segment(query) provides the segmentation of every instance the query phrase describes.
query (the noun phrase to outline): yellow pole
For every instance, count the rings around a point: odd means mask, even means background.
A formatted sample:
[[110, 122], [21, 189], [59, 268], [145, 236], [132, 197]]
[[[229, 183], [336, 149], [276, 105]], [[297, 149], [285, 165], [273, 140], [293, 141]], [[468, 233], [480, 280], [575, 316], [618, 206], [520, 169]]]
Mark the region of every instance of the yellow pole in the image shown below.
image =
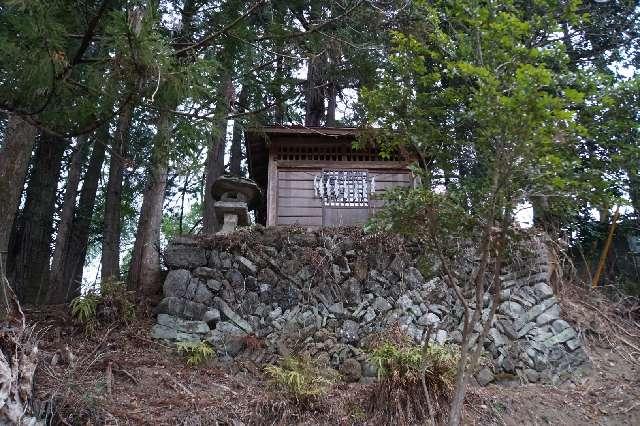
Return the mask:
[[606, 242], [600, 257], [597, 269], [592, 281], [592, 288], [597, 287], [602, 273], [604, 269], [609, 250], [612, 242], [614, 233], [617, 226], [617, 222], [619, 215], [619, 205], [618, 205], [613, 216]]

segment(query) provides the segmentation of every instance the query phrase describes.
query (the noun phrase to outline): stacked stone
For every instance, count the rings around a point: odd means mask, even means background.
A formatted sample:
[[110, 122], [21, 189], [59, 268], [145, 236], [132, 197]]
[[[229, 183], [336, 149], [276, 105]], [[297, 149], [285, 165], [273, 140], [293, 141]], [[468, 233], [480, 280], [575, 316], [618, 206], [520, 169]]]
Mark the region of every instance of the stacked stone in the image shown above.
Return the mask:
[[[164, 298], [157, 308], [158, 320], [153, 329], [153, 337], [169, 340], [210, 341], [222, 357], [250, 356], [255, 362], [272, 362], [291, 353], [306, 355], [339, 369], [348, 380], [367, 380], [375, 376], [375, 369], [367, 361], [365, 349], [381, 331], [396, 325], [418, 344], [430, 340], [441, 344], [460, 342], [462, 310], [454, 295], [438, 277], [423, 277], [416, 264], [422, 253], [419, 247], [404, 242], [401, 250], [390, 250], [386, 241], [370, 242], [340, 235], [268, 228], [244, 233], [241, 238], [246, 242], [233, 249], [224, 244], [181, 238], [170, 244], [164, 256], [169, 271], [164, 283]], [[525, 270], [503, 276], [503, 299], [484, 347], [495, 362], [478, 380], [488, 383], [500, 372], [517, 374], [527, 380], [552, 379], [563, 369], [569, 370], [586, 359], [575, 330], [560, 318], [559, 306], [549, 286], [547, 270], [527, 277]], [[424, 271], [437, 276], [437, 265], [433, 264], [433, 271]], [[488, 298], [483, 309], [487, 310], [491, 303]], [[538, 262], [544, 268], [544, 259]]]

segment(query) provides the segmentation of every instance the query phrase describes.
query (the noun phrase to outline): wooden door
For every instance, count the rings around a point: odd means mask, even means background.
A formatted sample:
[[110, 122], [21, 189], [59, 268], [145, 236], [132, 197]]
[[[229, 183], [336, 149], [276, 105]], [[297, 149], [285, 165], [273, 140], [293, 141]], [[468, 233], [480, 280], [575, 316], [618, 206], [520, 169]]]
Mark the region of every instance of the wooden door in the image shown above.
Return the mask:
[[361, 225], [365, 223], [370, 215], [369, 194], [370, 186], [369, 173], [365, 170], [323, 169], [319, 183], [314, 184], [322, 186], [322, 225], [328, 227]]

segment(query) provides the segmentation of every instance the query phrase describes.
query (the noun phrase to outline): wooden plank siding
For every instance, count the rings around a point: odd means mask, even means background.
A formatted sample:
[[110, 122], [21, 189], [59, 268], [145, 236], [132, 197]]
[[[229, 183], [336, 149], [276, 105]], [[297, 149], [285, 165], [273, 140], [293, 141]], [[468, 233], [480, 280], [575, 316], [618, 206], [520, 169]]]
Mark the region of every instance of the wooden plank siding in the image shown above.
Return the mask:
[[[270, 180], [275, 177], [274, 181], [269, 182], [270, 191], [274, 194], [269, 200], [276, 205], [273, 214], [275, 224], [296, 224], [304, 226], [323, 226], [323, 210], [322, 201], [315, 196], [314, 183], [314, 177], [321, 174], [323, 167], [292, 167], [291, 162], [287, 162], [287, 167], [280, 167], [280, 161], [272, 161], [278, 164], [275, 171], [270, 167]], [[376, 192], [370, 201], [369, 214], [373, 214], [375, 210], [383, 206], [383, 200], [375, 199], [382, 196], [385, 190], [400, 186], [411, 186], [413, 181], [411, 174], [407, 169], [393, 170], [385, 169], [368, 169], [369, 178], [375, 177]], [[333, 222], [345, 220], [359, 223], [363, 222], [363, 214], [355, 211], [363, 209], [345, 208], [339, 208], [344, 212], [324, 212], [326, 221], [329, 216]], [[354, 169], [357, 167], [347, 167], [341, 161], [324, 168], [341, 169]], [[380, 163], [375, 165], [381, 167]]]

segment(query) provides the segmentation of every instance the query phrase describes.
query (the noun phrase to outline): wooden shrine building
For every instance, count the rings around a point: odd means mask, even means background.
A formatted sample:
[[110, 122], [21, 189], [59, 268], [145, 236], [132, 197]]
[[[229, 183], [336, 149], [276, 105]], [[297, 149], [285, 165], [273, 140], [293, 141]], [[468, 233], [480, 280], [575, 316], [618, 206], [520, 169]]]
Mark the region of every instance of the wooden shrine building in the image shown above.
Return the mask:
[[303, 226], [344, 226], [362, 224], [383, 204], [381, 196], [387, 188], [413, 185], [413, 175], [407, 167], [410, 162], [397, 156], [382, 158], [374, 147], [356, 150], [352, 146], [361, 131], [353, 128], [268, 127], [246, 131], [248, 165], [250, 177], [259, 185], [265, 195], [256, 215], [257, 222], [268, 226], [296, 224]]

